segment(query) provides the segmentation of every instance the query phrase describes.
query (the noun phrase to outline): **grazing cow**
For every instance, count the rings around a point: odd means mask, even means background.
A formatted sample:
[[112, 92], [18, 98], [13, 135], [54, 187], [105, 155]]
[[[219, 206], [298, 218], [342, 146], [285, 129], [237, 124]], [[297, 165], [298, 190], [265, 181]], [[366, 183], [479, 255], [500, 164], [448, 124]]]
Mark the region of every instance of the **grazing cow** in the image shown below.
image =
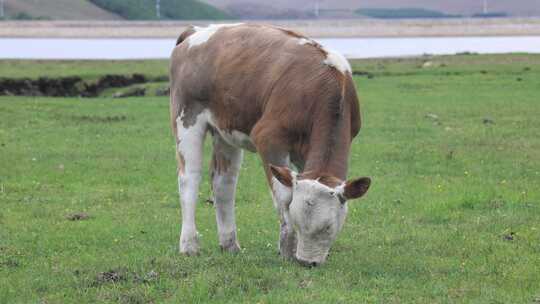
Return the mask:
[[362, 196], [369, 189], [370, 181], [367, 177], [346, 181], [350, 145], [360, 128], [360, 112], [349, 63], [342, 55], [325, 49], [316, 42], [291, 31], [271, 26], [247, 24], [224, 24], [205, 27], [191, 27], [182, 33], [172, 54], [170, 68], [171, 90], [170, 109], [172, 129], [177, 143], [178, 181], [182, 211], [182, 225], [179, 249], [182, 254], [198, 254], [199, 248], [195, 220], [195, 212], [202, 167], [204, 136], [208, 132], [213, 136], [213, 153], [211, 167], [212, 185], [220, 245], [223, 250], [233, 252], [240, 250], [237, 239], [234, 206], [237, 179], [243, 156], [243, 149], [258, 153], [262, 159], [275, 206], [280, 216], [281, 228], [279, 247], [282, 256], [295, 259], [305, 265], [318, 265], [325, 261], [332, 244], [343, 225], [347, 212], [347, 201]]

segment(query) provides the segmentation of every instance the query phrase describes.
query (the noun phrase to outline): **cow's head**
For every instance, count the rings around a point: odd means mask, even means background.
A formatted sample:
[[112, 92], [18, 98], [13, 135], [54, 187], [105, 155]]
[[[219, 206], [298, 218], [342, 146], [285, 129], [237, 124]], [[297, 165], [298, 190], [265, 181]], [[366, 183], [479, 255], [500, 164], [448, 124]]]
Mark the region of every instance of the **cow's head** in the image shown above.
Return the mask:
[[280, 206], [284, 218], [292, 228], [297, 238], [296, 259], [305, 266], [316, 266], [325, 262], [330, 248], [343, 226], [347, 213], [347, 200], [358, 198], [366, 193], [370, 185], [370, 178], [364, 177], [347, 181], [341, 181], [337, 178], [327, 177], [312, 179], [299, 176], [296, 172], [284, 167], [271, 166], [272, 174], [289, 193], [280, 196], [291, 198], [286, 200], [285, 206]]

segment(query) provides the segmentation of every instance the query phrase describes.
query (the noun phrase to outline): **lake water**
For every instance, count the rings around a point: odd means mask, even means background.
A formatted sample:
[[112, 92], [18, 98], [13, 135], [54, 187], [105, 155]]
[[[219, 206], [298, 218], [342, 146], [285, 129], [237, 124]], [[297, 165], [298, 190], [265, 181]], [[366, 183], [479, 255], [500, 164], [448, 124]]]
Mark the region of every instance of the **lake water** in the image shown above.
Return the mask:
[[[349, 58], [366, 58], [408, 56], [427, 54], [439, 55], [465, 52], [486, 53], [504, 53], [517, 52], [540, 53], [540, 36], [526, 36], [524, 37], [441, 37], [403, 38], [351, 38], [315, 39], [320, 43], [329, 48], [340, 52]], [[0, 59], [151, 59], [168, 58], [175, 43], [175, 39], [52, 39], [0, 38]]]

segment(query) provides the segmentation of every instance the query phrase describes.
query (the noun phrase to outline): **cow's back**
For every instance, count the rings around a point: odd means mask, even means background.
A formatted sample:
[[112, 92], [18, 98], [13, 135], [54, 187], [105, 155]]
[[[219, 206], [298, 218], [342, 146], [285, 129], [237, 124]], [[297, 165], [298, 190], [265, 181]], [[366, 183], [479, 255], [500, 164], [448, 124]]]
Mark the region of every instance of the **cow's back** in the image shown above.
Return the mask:
[[[329, 61], [329, 54], [316, 42], [289, 31], [269, 26], [255, 25], [236, 25], [185, 31], [173, 53], [171, 64], [171, 94], [176, 95], [181, 102], [175, 110], [178, 117], [183, 110], [186, 115], [196, 115], [207, 108], [212, 113], [221, 130], [237, 130], [245, 134], [250, 134], [252, 127], [264, 116], [273, 116], [277, 119], [292, 123], [291, 129], [309, 129], [312, 122], [307, 114], [321, 108], [321, 103], [327, 103], [329, 108], [341, 100], [345, 92], [345, 85], [352, 86], [351, 75], [344, 70], [348, 68]], [[347, 109], [358, 112], [357, 105]], [[354, 94], [352, 102], [357, 102]]]

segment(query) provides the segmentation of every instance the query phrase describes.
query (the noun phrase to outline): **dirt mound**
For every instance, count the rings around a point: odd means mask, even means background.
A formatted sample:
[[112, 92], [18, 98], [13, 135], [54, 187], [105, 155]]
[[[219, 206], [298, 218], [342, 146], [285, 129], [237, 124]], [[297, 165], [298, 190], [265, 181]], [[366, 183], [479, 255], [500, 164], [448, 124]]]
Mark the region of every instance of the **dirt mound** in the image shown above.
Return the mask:
[[149, 80], [142, 74], [122, 75], [112, 75], [108, 74], [101, 77], [96, 81], [91, 82], [85, 81], [81, 78], [77, 76], [52, 78], [48, 77], [41, 77], [37, 79], [23, 78], [0, 78], [0, 95], [29, 96], [73, 97], [96, 97], [103, 91], [109, 88], [126, 87], [135, 84], [145, 83]]

